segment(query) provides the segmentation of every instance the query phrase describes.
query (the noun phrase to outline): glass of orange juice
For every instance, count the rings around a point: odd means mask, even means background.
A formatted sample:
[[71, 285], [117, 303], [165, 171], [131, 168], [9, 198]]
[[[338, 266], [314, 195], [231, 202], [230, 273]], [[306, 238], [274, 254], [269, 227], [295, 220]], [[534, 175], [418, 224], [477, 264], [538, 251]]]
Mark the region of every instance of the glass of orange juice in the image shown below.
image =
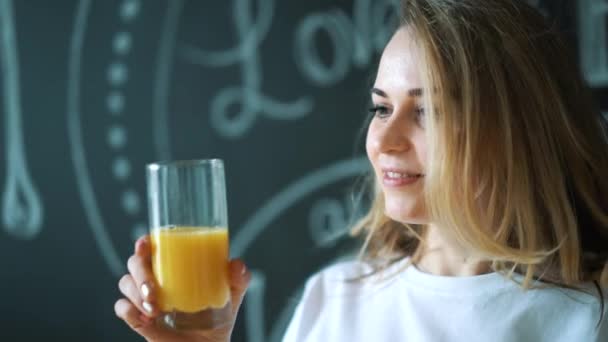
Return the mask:
[[230, 318], [230, 293], [228, 268], [229, 246], [224, 168], [222, 160], [216, 159], [176, 161], [147, 164], [147, 173], [148, 198], [153, 270], [158, 290], [158, 306], [163, 313], [156, 322], [177, 330], [197, 330], [214, 328], [228, 323]]

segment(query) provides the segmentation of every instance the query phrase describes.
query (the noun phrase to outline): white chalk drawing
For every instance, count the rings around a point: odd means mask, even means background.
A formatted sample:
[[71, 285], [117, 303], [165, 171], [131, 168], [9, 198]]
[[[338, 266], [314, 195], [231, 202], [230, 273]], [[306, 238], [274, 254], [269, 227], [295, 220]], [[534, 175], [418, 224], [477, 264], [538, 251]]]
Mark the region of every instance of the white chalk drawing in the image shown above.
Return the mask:
[[246, 305], [244, 306], [246, 319], [245, 319], [247, 339], [248, 342], [266, 341], [264, 329], [265, 325], [265, 313], [264, 306], [266, 283], [266, 277], [262, 271], [258, 270], [252, 270], [252, 275], [246, 298]]
[[130, 177], [131, 173], [131, 164], [126, 158], [122, 157], [118, 157], [114, 159], [112, 166], [112, 173], [115, 179], [122, 181], [126, 181]]
[[5, 119], [6, 169], [5, 189], [2, 196], [2, 218], [4, 230], [13, 237], [24, 239], [33, 239], [41, 232], [43, 220], [43, 207], [41, 198], [38, 191], [34, 185], [27, 165], [23, 134], [19, 68], [12, 0], [0, 0], [0, 65], [2, 76], [2, 84]]
[[171, 125], [168, 121], [168, 103], [171, 67], [173, 64], [173, 54], [179, 16], [183, 7], [183, 1], [179, 0], [175, 0], [167, 3], [168, 8], [165, 17], [159, 46], [155, 79], [154, 100], [153, 108], [154, 126], [155, 145], [158, 157], [162, 160], [171, 160], [171, 149], [169, 129]]
[[[335, 10], [334, 13], [322, 13], [309, 16], [305, 18], [296, 33], [294, 57], [298, 66], [313, 84], [320, 86], [326, 86], [334, 84], [345, 77], [349, 70], [349, 64], [352, 54], [352, 42], [350, 38], [348, 29], [349, 21], [345, 13], [340, 10]], [[321, 30], [326, 31], [333, 43], [334, 48], [333, 52], [334, 56], [333, 64], [329, 66], [324, 65], [320, 57], [317, 53], [315, 43], [316, 33]]]
[[[304, 284], [295, 289], [289, 297], [287, 302], [275, 319], [269, 335], [267, 341], [272, 342], [281, 342], [282, 340], [288, 325], [292, 318], [298, 303], [299, 297], [300, 299], [303, 292]], [[258, 340], [256, 341], [248, 341], [251, 342], [261, 342], [265, 340]]]
[[70, 141], [71, 155], [75, 170], [76, 180], [87, 218], [95, 240], [103, 258], [109, 268], [115, 276], [124, 273], [123, 262], [114, 247], [106, 229], [95, 195], [92, 183], [87, 171], [87, 164], [81, 127], [80, 112], [80, 92], [81, 86], [80, 75], [84, 38], [91, 7], [91, 0], [82, 0], [78, 3], [70, 44], [68, 63], [67, 104], [67, 120], [68, 136]]
[[108, 145], [114, 149], [119, 150], [125, 147], [127, 142], [127, 133], [124, 127], [121, 125], [116, 124], [111, 126], [108, 130], [107, 135], [107, 141]]
[[[238, 45], [225, 51], [206, 51], [197, 47], [186, 45], [179, 50], [183, 59], [191, 63], [211, 67], [224, 67], [240, 64], [244, 87], [230, 87], [223, 89], [212, 99], [210, 113], [211, 124], [219, 134], [227, 138], [240, 138], [252, 127], [259, 114], [275, 120], [294, 120], [304, 117], [312, 111], [314, 103], [310, 97], [306, 96], [290, 103], [285, 103], [271, 98], [261, 92], [263, 78], [259, 54], [259, 47], [270, 29], [274, 8], [274, 0], [258, 1], [258, 18], [256, 23], [251, 14], [251, 0], [234, 0], [233, 15], [240, 41]], [[390, 27], [396, 26], [397, 0], [375, 1], [373, 6], [371, 0], [358, 0], [355, 5], [355, 27], [341, 9], [328, 14], [313, 14], [305, 18], [296, 31], [295, 58], [296, 63], [313, 84], [325, 86], [333, 84], [343, 79], [349, 70], [351, 55], [355, 66], [368, 66], [372, 55], [383, 48], [391, 33]], [[314, 33], [323, 28], [330, 36], [335, 45], [334, 49], [335, 61], [330, 68], [323, 66], [314, 44]], [[228, 112], [228, 108], [236, 104], [240, 106], [241, 111], [235, 115]], [[384, 22], [387, 12], [390, 19]]]
[[[271, 26], [274, 9], [274, 0], [258, 0], [256, 6], [258, 10], [257, 23], [252, 13], [253, 7], [252, 0], [233, 0], [233, 19], [237, 30], [239, 41], [236, 46], [224, 51], [206, 51], [194, 46], [184, 45], [180, 50], [180, 56], [185, 60], [191, 63], [211, 67], [225, 67], [236, 65], [240, 67], [243, 85], [239, 87], [228, 87], [223, 89], [211, 100], [210, 117], [210, 124], [219, 134], [226, 138], [236, 139], [241, 137], [249, 131], [255, 122], [258, 115], [262, 115], [275, 120], [295, 120], [301, 118], [310, 113], [313, 107], [313, 102], [309, 95], [289, 103], [276, 100], [262, 93], [263, 76], [260, 58], [260, 46]], [[229, 113], [228, 109], [234, 106], [241, 108], [239, 113]]]
[[128, 78], [128, 69], [126, 65], [120, 62], [115, 62], [110, 64], [108, 68], [107, 74], [108, 82], [113, 86], [122, 86], [127, 82]]
[[140, 198], [137, 192], [133, 189], [127, 189], [122, 193], [121, 200], [121, 204], [123, 208], [128, 214], [132, 216], [136, 216], [140, 213], [141, 207], [141, 203]]
[[[129, 68], [124, 59], [130, 54], [132, 42], [130, 32], [124, 30], [120, 30], [113, 35], [112, 46], [114, 54], [114, 59], [108, 64], [108, 74], [109, 96], [116, 94], [120, 94], [129, 80]], [[120, 198], [120, 203], [124, 212], [133, 217], [137, 217], [141, 211], [141, 196], [135, 189], [129, 188], [123, 191]], [[123, 0], [120, 6], [118, 13], [124, 24], [131, 23], [136, 19], [141, 10], [141, 4], [140, 0]], [[131, 161], [126, 157], [119, 154], [114, 159], [112, 166], [112, 172], [116, 179], [123, 182], [129, 178], [131, 174]], [[109, 127], [111, 137], [115, 137], [115, 141], [109, 140], [110, 146], [117, 152], [121, 152], [126, 146], [126, 139], [127, 131], [123, 130], [122, 135], [125, 139], [121, 140], [122, 144], [114, 144], [121, 136], [116, 129], [116, 124]], [[132, 235], [137, 235], [137, 225], [132, 227]], [[109, 114], [116, 114], [110, 107]]]
[[121, 18], [124, 22], [128, 23], [134, 20], [140, 12], [141, 8], [141, 2], [138, 0], [124, 0], [120, 8], [119, 13]]
[[[313, 172], [289, 185], [269, 200], [247, 220], [244, 225], [240, 227], [231, 242], [231, 255], [242, 256], [258, 237], [270, 226], [271, 222], [277, 218], [284, 212], [303, 198], [318, 190], [338, 181], [362, 175], [369, 171], [369, 163], [366, 157], [360, 157], [352, 159], [340, 161]], [[263, 305], [264, 301], [265, 279], [263, 270], [257, 270], [255, 280], [244, 301], [248, 342], [260, 342], [267, 341], [264, 330], [264, 310]], [[285, 307], [273, 326], [271, 330], [271, 341], [278, 341], [285, 329], [296, 303], [292, 303]], [[346, 219], [341, 219], [346, 225]], [[340, 204], [341, 215], [343, 210]]]
[[112, 44], [114, 53], [118, 55], [125, 55], [129, 53], [132, 46], [131, 33], [122, 31], [124, 32], [118, 32], [114, 37]]
[[369, 163], [366, 157], [360, 157], [353, 159], [340, 161], [315, 171], [291, 184], [274, 196], [268, 201], [251, 217], [246, 222], [238, 231], [238, 233], [231, 242], [231, 254], [238, 256], [244, 255], [251, 244], [269, 225], [275, 219], [283, 212], [294, 204], [300, 199], [318, 189], [342, 179], [364, 174], [369, 168]]
[[326, 248], [332, 247], [342, 238], [348, 234], [350, 225], [349, 221], [355, 213], [356, 208], [350, 205], [349, 200], [349, 196], [343, 201], [332, 198], [322, 198], [317, 200], [313, 205], [309, 214], [309, 229], [312, 239], [317, 247]]
[[[366, 209], [369, 205], [368, 200], [364, 191], [352, 191], [345, 195], [343, 199], [329, 198], [321, 198], [315, 201], [311, 207], [309, 214], [309, 230], [312, 239], [316, 246], [320, 248], [329, 248], [334, 247], [337, 242], [349, 233], [350, 227], [365, 214]], [[359, 186], [364, 184], [358, 184], [357, 190], [364, 190]]]
[[124, 97], [121, 92], [115, 91], [111, 91], [108, 95], [106, 100], [106, 104], [108, 111], [112, 114], [117, 116], [122, 114], [123, 111], [125, 106], [125, 101]]
[[[80, 105], [82, 51], [92, 4], [92, 0], [80, 0], [77, 5], [69, 50], [68, 66], [67, 105], [67, 124], [72, 160], [79, 192], [87, 220], [101, 255], [112, 273], [117, 276], [125, 272], [125, 267], [109, 235], [95, 195], [95, 191], [88, 170], [81, 123], [82, 115]], [[109, 89], [106, 98], [107, 113], [116, 120], [125, 113], [126, 101], [123, 90], [129, 81], [129, 70], [125, 59], [130, 54], [133, 42], [132, 34], [125, 29], [127, 24], [132, 23], [141, 11], [141, 0], [122, 0], [117, 14], [124, 26], [112, 35], [111, 44], [114, 58], [107, 65], [106, 76]], [[135, 221], [130, 234], [134, 239], [146, 232], [141, 219], [142, 211], [141, 197], [137, 190], [127, 183], [131, 175], [131, 162], [126, 156], [122, 155], [128, 142], [126, 128], [117, 122], [107, 128], [107, 144], [115, 152], [120, 153], [113, 159], [110, 170], [115, 180], [123, 183], [124, 189], [116, 201], [125, 213]]]
[[578, 0], [578, 23], [579, 50], [581, 67], [589, 84], [594, 87], [603, 87], [608, 86], [608, 57], [607, 32], [608, 0]]
[[[369, 171], [369, 164], [366, 157], [360, 157], [352, 159], [340, 161], [313, 172], [289, 185], [269, 200], [247, 220], [244, 225], [240, 227], [231, 242], [231, 255], [242, 256], [258, 237], [269, 227], [271, 222], [300, 200], [317, 190], [341, 180], [362, 175]], [[263, 307], [265, 284], [263, 270], [258, 270], [254, 290], [248, 290], [248, 294], [244, 301], [248, 342], [259, 342], [268, 341], [264, 329], [265, 316]], [[293, 311], [295, 303], [292, 303], [285, 307], [273, 326], [271, 330], [271, 341], [277, 341], [284, 331]]]
[[[384, 1], [356, 0], [353, 9], [353, 17], [352, 21], [342, 9], [335, 9], [306, 16], [299, 25], [295, 35], [294, 58], [300, 70], [314, 85], [324, 87], [333, 85], [344, 79], [350, 70], [351, 63], [359, 68], [369, 65], [372, 56], [383, 49], [392, 32], [392, 28], [397, 27], [398, 22], [399, 2], [392, 0]], [[332, 41], [333, 51], [333, 60], [331, 65], [325, 65], [318, 52], [316, 42], [317, 34], [324, 31]]]

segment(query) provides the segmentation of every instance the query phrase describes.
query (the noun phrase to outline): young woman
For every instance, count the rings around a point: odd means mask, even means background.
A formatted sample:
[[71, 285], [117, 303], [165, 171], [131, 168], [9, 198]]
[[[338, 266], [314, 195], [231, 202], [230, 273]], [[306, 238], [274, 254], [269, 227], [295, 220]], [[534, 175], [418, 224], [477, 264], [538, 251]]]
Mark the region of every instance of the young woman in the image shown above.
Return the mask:
[[[572, 59], [559, 37], [533, 8], [518, 0], [402, 0], [403, 21], [382, 54], [376, 80], [371, 91], [373, 106], [366, 147], [373, 169], [375, 198], [370, 210], [353, 231], [366, 234], [362, 260], [334, 265], [311, 277], [283, 340], [290, 341], [608, 341], [608, 323], [603, 292], [608, 283], [608, 126], [594, 106]], [[149, 241], [145, 238], [138, 241], [135, 254], [128, 262], [130, 272], [118, 284], [125, 297], [115, 305], [117, 315], [150, 341], [228, 341], [233, 327], [187, 335], [161, 330], [149, 322], [155, 316], [153, 282], [149, 256]], [[241, 261], [232, 261], [234, 317], [250, 277]], [[148, 288], [142, 296], [141, 286]]]

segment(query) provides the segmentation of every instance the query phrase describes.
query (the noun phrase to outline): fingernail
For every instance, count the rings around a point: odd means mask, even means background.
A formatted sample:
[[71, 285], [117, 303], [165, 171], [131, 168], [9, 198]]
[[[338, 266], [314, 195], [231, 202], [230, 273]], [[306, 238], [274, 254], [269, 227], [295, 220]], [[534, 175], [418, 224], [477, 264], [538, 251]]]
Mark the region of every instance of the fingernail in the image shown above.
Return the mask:
[[242, 264], [241, 269], [241, 275], [245, 275], [246, 271], [247, 273], [247, 269], [245, 265], [245, 264]]
[[149, 286], [145, 283], [141, 285], [141, 291], [144, 298], [147, 298], [149, 296], [150, 292]]
[[143, 301], [142, 305], [145, 310], [149, 313], [152, 313], [153, 309], [152, 305], [149, 303], [145, 301]]

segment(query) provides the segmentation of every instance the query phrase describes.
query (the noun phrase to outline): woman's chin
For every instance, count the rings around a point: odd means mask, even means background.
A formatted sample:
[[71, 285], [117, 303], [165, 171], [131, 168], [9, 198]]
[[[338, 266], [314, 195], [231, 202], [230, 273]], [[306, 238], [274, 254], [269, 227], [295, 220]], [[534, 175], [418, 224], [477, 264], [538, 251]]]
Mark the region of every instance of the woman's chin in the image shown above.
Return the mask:
[[402, 223], [407, 224], [427, 224], [427, 218], [418, 210], [412, 209], [411, 211], [403, 206], [392, 205], [388, 205], [385, 209], [385, 215], [392, 220]]
[[391, 220], [406, 224], [423, 224], [427, 222], [422, 218], [411, 215], [406, 215], [401, 213], [393, 214], [387, 212], [386, 214], [387, 218], [388, 216]]

